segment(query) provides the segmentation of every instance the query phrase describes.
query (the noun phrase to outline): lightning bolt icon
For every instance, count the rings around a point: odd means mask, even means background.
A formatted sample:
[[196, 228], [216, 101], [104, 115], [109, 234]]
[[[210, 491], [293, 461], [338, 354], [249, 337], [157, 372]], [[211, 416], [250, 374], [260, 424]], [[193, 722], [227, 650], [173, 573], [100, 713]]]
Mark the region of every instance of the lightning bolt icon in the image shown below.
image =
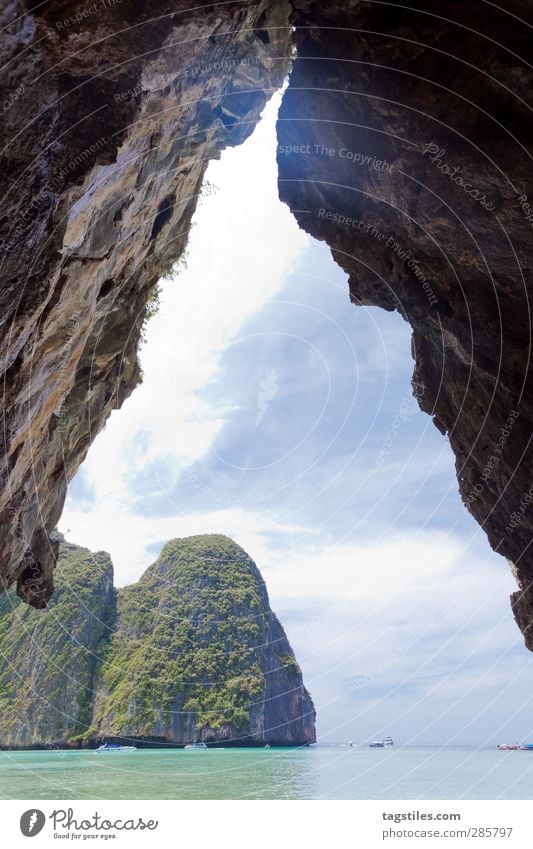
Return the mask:
[[37, 820], [37, 815], [36, 811], [33, 811], [30, 817], [29, 822], [28, 830], [30, 834], [32, 832], [34, 827]]

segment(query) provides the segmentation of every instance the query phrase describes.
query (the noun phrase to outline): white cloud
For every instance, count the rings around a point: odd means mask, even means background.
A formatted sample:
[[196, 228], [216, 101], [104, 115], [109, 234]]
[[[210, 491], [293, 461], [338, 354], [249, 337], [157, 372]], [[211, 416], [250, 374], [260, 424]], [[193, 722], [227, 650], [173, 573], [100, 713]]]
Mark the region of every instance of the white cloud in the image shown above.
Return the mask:
[[312, 552], [296, 551], [292, 555], [285, 552], [277, 552], [276, 561], [269, 566], [269, 585], [276, 594], [297, 598], [303, 591], [306, 596], [319, 598], [325, 603], [331, 599], [357, 600], [362, 604], [425, 591], [430, 586], [438, 586], [445, 576], [450, 576], [463, 551], [461, 539], [434, 531], [417, 533], [392, 533], [384, 540], [377, 537], [363, 544], [327, 545], [321, 544], [320, 549]]
[[[515, 710], [516, 693], [527, 657], [509, 611], [508, 595], [516, 587], [503, 559], [489, 551], [483, 555], [477, 533], [471, 541], [455, 535], [423, 530], [411, 533], [395, 533], [387, 539], [323, 547], [311, 553], [298, 551], [281, 558], [275, 552], [264, 571], [274, 601], [302, 667], [318, 710], [319, 731], [335, 741], [351, 738], [361, 741], [379, 733], [397, 733], [404, 742], [443, 742], [457, 734], [459, 742], [477, 742], [498, 732], [503, 704]], [[478, 726], [473, 720], [484, 711]]]

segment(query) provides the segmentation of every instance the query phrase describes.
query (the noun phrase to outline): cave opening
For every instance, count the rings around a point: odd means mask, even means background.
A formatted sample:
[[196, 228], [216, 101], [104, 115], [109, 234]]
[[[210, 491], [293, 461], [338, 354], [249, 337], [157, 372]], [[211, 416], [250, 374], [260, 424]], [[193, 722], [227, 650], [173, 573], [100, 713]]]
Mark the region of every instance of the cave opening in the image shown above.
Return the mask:
[[[107, 1], [90, 7], [62, 2], [5, 4], [2, 169], [2, 437], [0, 523], [0, 748], [42, 747], [56, 751], [4, 755], [7, 795], [34, 798], [37, 772], [41, 794], [93, 789], [118, 796], [349, 798], [526, 798], [528, 766], [520, 753], [496, 751], [498, 742], [529, 739], [533, 640], [531, 278], [532, 233], [530, 24], [525, 1], [394, 5], [388, 0], [320, 3], [315, 0], [239, 0], [199, 4]], [[155, 748], [197, 742], [200, 735], [211, 745], [254, 745], [255, 753], [222, 754], [212, 769], [185, 772], [175, 751], [163, 766]], [[110, 784], [94, 759], [61, 749], [92, 747], [104, 739], [144, 746], [142, 770], [110, 770]], [[261, 744], [299, 748], [259, 753]]]
[[[286, 153], [276, 140], [276, 121], [283, 91], [275, 93], [251, 138], [238, 148], [225, 150], [206, 172], [186, 254], [159, 284], [158, 305], [145, 328], [141, 353], [143, 382], [96, 438], [85, 462], [71, 484], [60, 528], [82, 545], [111, 552], [118, 585], [134, 582], [169, 538], [201, 533], [224, 533], [242, 545], [261, 566], [275, 609], [279, 612], [317, 706], [319, 732], [323, 741], [391, 733], [415, 744], [431, 742], [444, 715], [448, 742], [465, 742], [477, 717], [477, 736], [490, 735], [525, 668], [524, 653], [509, 615], [506, 598], [515, 586], [500, 557], [492, 553], [482, 530], [464, 509], [458, 494], [450, 446], [417, 404], [426, 391], [422, 383], [410, 388], [413, 367], [409, 326], [399, 312], [350, 304], [346, 274], [334, 261], [328, 247], [305, 234], [278, 195], [278, 158]], [[151, 235], [161, 238], [174, 200], [162, 202]], [[483, 693], [488, 670], [502, 682], [497, 695], [487, 708]], [[487, 661], [487, 633], [505, 649]], [[104, 298], [113, 287], [104, 283], [100, 295]], [[490, 573], [491, 593], [484, 591]]]

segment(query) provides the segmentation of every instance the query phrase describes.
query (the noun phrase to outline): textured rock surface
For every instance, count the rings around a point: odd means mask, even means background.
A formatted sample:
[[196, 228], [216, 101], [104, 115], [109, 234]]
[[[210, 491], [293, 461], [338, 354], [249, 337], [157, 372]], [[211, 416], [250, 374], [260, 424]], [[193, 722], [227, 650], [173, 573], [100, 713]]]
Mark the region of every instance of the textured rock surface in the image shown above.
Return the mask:
[[200, 739], [234, 745], [303, 744], [315, 742], [315, 711], [294, 655], [278, 619], [270, 608], [266, 588], [258, 569], [242, 549], [225, 536], [209, 535], [168, 542], [158, 559], [135, 584], [115, 592], [110, 558], [104, 553], [93, 554], [74, 545], [62, 544], [56, 576], [57, 589], [47, 611], [37, 611], [20, 602], [11, 590], [0, 600], [0, 746], [86, 745], [105, 739], [131, 738], [151, 743], [183, 744]]
[[92, 732], [98, 738], [129, 738], [188, 743], [197, 739], [247, 745], [314, 743], [315, 737], [313, 704], [303, 685], [301, 673], [281, 625], [270, 608], [265, 584], [255, 564], [239, 546], [224, 536], [210, 535], [174, 540], [165, 546], [160, 556], [136, 584], [118, 591], [117, 628], [98, 682]]
[[94, 554], [83, 548], [65, 543], [60, 546], [60, 554], [56, 574], [57, 589], [48, 609], [38, 611], [20, 602], [13, 590], [0, 597], [0, 745], [18, 747], [60, 745], [86, 733], [91, 721], [94, 675], [100, 653], [108, 638], [113, 624], [115, 604], [113, 582], [113, 569], [109, 556], [102, 552]]
[[[10, 3], [0, 14], [0, 25], [7, 28], [3, 40], [1, 92], [3, 108], [1, 182], [2, 287], [0, 294], [0, 369], [4, 417], [0, 453], [0, 577], [6, 587], [16, 580], [21, 597], [40, 607], [51, 594], [55, 549], [48, 536], [61, 514], [67, 484], [111, 410], [118, 407], [138, 382], [137, 346], [151, 287], [184, 249], [205, 166], [224, 146], [238, 144], [250, 134], [273, 87], [279, 87], [287, 68], [288, 8], [284, 3], [224, 2], [187, 12], [191, 5], [180, 0], [158, 3], [155, 18], [144, 2], [118, 2], [100, 5], [98, 13], [88, 13], [86, 4], [58, 2], [37, 5], [34, 12], [26, 14], [26, 3]], [[80, 21], [71, 18], [79, 10]]]
[[280, 195], [289, 205], [303, 229], [330, 246], [334, 259], [348, 274], [352, 302], [398, 310], [413, 327], [414, 384], [419, 403], [448, 438], [456, 457], [457, 476], [463, 501], [486, 532], [493, 548], [513, 561], [521, 590], [513, 597], [516, 619], [533, 649], [532, 557], [530, 547], [533, 531], [532, 450], [533, 398], [531, 372], [531, 269], [533, 184], [531, 174], [531, 70], [524, 61], [529, 56], [530, 28], [508, 13], [525, 17], [532, 11], [527, 3], [507, 3], [503, 12], [484, 3], [410, 3], [412, 10], [386, 3], [334, 2], [326, 4], [295, 0], [293, 18], [298, 55], [282, 105], [278, 127]]
[[[1, 176], [3, 200], [0, 234], [3, 238], [0, 363], [4, 413], [0, 473], [0, 568], [3, 585], [17, 581], [20, 595], [37, 607], [51, 594], [55, 552], [48, 535], [60, 515], [67, 484], [112, 408], [119, 406], [138, 381], [137, 342], [151, 286], [183, 248], [206, 160], [227, 144], [239, 144], [252, 128], [268, 92], [282, 80], [288, 35], [286, 2], [237, 2], [190, 8], [181, 0], [159, 3], [155, 19], [141, 2], [111, 3], [96, 16], [80, 3], [53, 1], [28, 14], [22, 1], [5, 5], [0, 22], [6, 28], [2, 50], [3, 146]], [[530, 367], [530, 255], [533, 194], [529, 153], [531, 72], [523, 60], [529, 48], [529, 3], [513, 0], [502, 11], [493, 4], [412, 1], [409, 8], [386, 2], [291, 0], [291, 21], [299, 53], [284, 101], [279, 131], [280, 145], [299, 145], [299, 154], [279, 156], [281, 194], [306, 230], [331, 245], [334, 258], [349, 274], [352, 301], [399, 310], [412, 325], [417, 396], [454, 448], [461, 495], [497, 550], [512, 560], [521, 589], [514, 597], [515, 616], [533, 649], [533, 567], [529, 550], [533, 529], [530, 444], [533, 418]], [[327, 212], [352, 218], [350, 225], [325, 217]], [[64, 21], [80, 10], [81, 20]]]

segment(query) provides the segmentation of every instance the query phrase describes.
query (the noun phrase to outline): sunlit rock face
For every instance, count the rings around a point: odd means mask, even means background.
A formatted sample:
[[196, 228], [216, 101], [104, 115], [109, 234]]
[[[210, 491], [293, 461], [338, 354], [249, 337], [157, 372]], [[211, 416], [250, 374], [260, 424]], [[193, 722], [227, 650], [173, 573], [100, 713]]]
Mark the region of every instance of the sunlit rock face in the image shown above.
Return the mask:
[[12, 590], [0, 596], [0, 747], [92, 746], [110, 740], [162, 745], [183, 745], [196, 741], [233, 746], [306, 745], [316, 742], [314, 704], [303, 683], [301, 670], [280, 622], [270, 607], [266, 586], [255, 563], [236, 543], [224, 536], [213, 534], [169, 541], [158, 558], [136, 583], [116, 590], [113, 586], [113, 566], [106, 552], [94, 553], [61, 540], [53, 597], [45, 610], [37, 611], [22, 603]]
[[315, 742], [315, 711], [311, 697], [304, 686], [301, 671], [280, 622], [270, 608], [266, 586], [255, 563], [235, 542], [221, 535], [211, 534], [170, 541], [165, 545], [157, 561], [149, 567], [137, 583], [118, 590], [116, 629], [104, 651], [104, 662], [95, 683], [94, 712], [89, 736], [93, 739], [123, 739], [182, 744], [197, 741], [237, 746], [306, 745]]
[[235, 2], [188, 11], [191, 4], [177, 0], [157, 4], [157, 15], [143, 2], [100, 3], [95, 14], [85, 4], [56, 2], [38, 5], [32, 14], [22, 2], [9, 4], [0, 15], [4, 31], [2, 53], [3, 150], [0, 174], [3, 201], [1, 213], [2, 261], [0, 368], [4, 417], [1, 437], [0, 524], [0, 578], [4, 587], [17, 581], [19, 595], [35, 607], [42, 607], [53, 591], [52, 572], [57, 553], [49, 533], [60, 517], [67, 485], [112, 409], [118, 408], [139, 381], [137, 348], [151, 288], [183, 250], [206, 166], [225, 146], [239, 144], [251, 133], [272, 90], [280, 86], [287, 69], [289, 31], [287, 4]]
[[[516, 18], [483, 3], [411, 3], [419, 12], [386, 3], [323, 3], [295, 0], [292, 18], [298, 54], [283, 101], [278, 126], [279, 190], [303, 229], [330, 246], [334, 259], [348, 274], [352, 302], [398, 310], [413, 328], [414, 388], [421, 408], [432, 416], [454, 451], [461, 498], [488, 535], [492, 547], [513, 561], [521, 590], [512, 597], [515, 614], [529, 647], [533, 649], [532, 557], [529, 548], [533, 531], [531, 441], [533, 416], [530, 365], [531, 319], [529, 306], [533, 212], [528, 101], [531, 97], [531, 72], [520, 57], [528, 57], [528, 28]], [[510, 3], [505, 10], [521, 17], [528, 13], [525, 3]]]
[[206, 162], [226, 145], [240, 143], [251, 132], [266, 99], [284, 78], [291, 32], [299, 52], [284, 99], [279, 127], [280, 193], [306, 231], [329, 244], [336, 262], [349, 273], [351, 301], [398, 310], [413, 325], [414, 383], [419, 403], [451, 441], [462, 498], [497, 550], [513, 561], [521, 589], [514, 597], [515, 616], [533, 648], [530, 544], [533, 527], [530, 446], [532, 411], [529, 301], [533, 192], [528, 151], [530, 73], [522, 58], [528, 51], [527, 3], [514, 0], [502, 11], [487, 3], [410, 3], [411, 9], [383, 2], [246, 2], [191, 8], [181, 0], [158, 3], [157, 17], [141, 2], [108, 3], [95, 14], [81, 4], [52, 1], [27, 14], [24, 2], [9, 4], [0, 15], [5, 32], [2, 49], [2, 262], [0, 369], [4, 411], [0, 489], [1, 579], [5, 586], [17, 581], [19, 594], [37, 608], [51, 595], [55, 550], [49, 535], [60, 515], [68, 483], [112, 409], [118, 407], [140, 379], [136, 351], [151, 287], [183, 250]]

